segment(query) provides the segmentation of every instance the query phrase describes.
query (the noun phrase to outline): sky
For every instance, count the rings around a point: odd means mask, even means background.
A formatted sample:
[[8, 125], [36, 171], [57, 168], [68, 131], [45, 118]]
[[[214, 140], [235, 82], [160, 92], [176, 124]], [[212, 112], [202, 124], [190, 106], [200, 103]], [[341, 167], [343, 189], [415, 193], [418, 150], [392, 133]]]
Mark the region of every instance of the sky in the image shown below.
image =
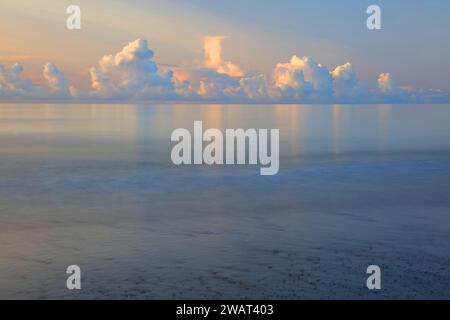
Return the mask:
[[[65, 100], [180, 100], [241, 102], [448, 102], [450, 89], [450, 2], [446, 0], [414, 1], [398, 0], [343, 0], [339, 1], [263, 0], [217, 1], [199, 0], [176, 0], [166, 1], [136, 0], [120, 1], [116, 0], [76, 1], [46, 0], [29, 1], [1, 0], [0, 6], [0, 101], [52, 99]], [[72, 4], [79, 5], [82, 13], [82, 30], [67, 30], [66, 25], [66, 8]], [[381, 9], [382, 30], [368, 30], [366, 26], [366, 7], [376, 3]], [[110, 62], [102, 58], [112, 54]]]

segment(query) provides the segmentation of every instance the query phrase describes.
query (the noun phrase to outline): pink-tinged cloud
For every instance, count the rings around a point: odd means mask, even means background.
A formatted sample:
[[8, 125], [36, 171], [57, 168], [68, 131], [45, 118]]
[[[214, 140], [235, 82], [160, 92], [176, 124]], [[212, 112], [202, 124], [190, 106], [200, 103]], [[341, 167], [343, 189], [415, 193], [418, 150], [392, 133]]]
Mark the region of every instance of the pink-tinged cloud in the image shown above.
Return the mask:
[[390, 73], [381, 73], [378, 77], [378, 81], [377, 79], [379, 89], [382, 94], [390, 94], [394, 93], [397, 89], [394, 81]]
[[222, 58], [222, 41], [227, 37], [221, 36], [206, 36], [203, 40], [203, 48], [205, 56], [204, 67], [213, 69], [219, 73], [228, 75], [232, 77], [241, 77], [245, 74], [240, 67], [233, 63], [229, 61], [224, 61]]

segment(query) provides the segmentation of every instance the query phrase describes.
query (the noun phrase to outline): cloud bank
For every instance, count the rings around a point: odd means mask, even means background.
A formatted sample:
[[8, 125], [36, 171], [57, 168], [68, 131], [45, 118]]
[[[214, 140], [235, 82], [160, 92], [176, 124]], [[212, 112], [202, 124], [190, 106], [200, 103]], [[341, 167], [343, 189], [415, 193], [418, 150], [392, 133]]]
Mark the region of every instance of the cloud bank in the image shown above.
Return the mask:
[[203, 41], [204, 60], [201, 65], [190, 67], [177, 67], [161, 70], [154, 60], [154, 53], [145, 39], [138, 39], [129, 43], [116, 53], [103, 56], [97, 64], [90, 69], [90, 90], [80, 90], [69, 84], [63, 72], [50, 62], [44, 65], [42, 74], [43, 84], [37, 85], [23, 76], [23, 66], [17, 63], [8, 68], [0, 64], [0, 101], [48, 100], [69, 101], [115, 101], [134, 102], [157, 101], [184, 101], [230, 103], [417, 103], [450, 102], [450, 94], [436, 90], [427, 90], [398, 85], [393, 76], [388, 72], [381, 72], [377, 79], [378, 87], [370, 88], [360, 82], [352, 64], [347, 62], [330, 70], [310, 57], [293, 55], [289, 61], [276, 63], [271, 74], [262, 74], [246, 71], [236, 64], [223, 58], [222, 47], [225, 36], [206, 36]]

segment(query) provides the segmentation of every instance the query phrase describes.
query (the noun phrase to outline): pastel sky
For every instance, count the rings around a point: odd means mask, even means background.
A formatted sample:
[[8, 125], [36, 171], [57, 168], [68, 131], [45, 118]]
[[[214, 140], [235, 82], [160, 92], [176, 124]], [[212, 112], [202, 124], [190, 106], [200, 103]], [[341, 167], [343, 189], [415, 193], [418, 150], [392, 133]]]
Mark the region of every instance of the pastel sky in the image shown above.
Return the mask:
[[[208, 0], [178, 0], [164, 1], [138, 0], [118, 1], [114, 0], [78, 1], [45, 0], [21, 2], [13, 0], [1, 0], [0, 8], [0, 100], [35, 98], [99, 98], [141, 100], [151, 99], [184, 100], [199, 100], [203, 97], [219, 101], [279, 101], [283, 102], [384, 101], [413, 101], [419, 97], [425, 101], [442, 101], [449, 98], [450, 86], [450, 2], [446, 0], [414, 1], [352, 0], [331, 1], [269, 0], [212, 1]], [[67, 31], [65, 10], [69, 4], [80, 5], [82, 12], [82, 30]], [[371, 4], [378, 4], [382, 10], [382, 31], [369, 31], [366, 27], [366, 8]], [[26, 97], [21, 92], [31, 91], [40, 86], [53, 92], [52, 96], [37, 88], [38, 94]], [[103, 61], [102, 56], [113, 54], [111, 61]], [[142, 51], [145, 58], [139, 61]], [[140, 90], [138, 97], [132, 93]]]

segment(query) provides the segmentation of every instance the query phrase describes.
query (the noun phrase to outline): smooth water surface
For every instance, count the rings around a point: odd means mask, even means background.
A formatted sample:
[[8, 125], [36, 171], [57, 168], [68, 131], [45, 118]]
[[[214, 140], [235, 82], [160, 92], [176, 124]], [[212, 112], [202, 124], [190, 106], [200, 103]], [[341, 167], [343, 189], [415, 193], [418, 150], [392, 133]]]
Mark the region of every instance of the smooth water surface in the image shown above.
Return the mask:
[[[336, 298], [450, 298], [450, 105], [70, 105], [0, 105], [0, 298]], [[202, 120], [205, 128], [280, 128], [280, 172], [274, 176], [259, 176], [259, 166], [174, 166], [170, 159], [172, 131], [177, 128], [193, 129], [193, 120]], [[366, 268], [373, 263], [382, 268], [382, 291], [372, 292], [366, 289]], [[74, 263], [82, 268], [82, 291], [66, 290], [66, 267]]]

